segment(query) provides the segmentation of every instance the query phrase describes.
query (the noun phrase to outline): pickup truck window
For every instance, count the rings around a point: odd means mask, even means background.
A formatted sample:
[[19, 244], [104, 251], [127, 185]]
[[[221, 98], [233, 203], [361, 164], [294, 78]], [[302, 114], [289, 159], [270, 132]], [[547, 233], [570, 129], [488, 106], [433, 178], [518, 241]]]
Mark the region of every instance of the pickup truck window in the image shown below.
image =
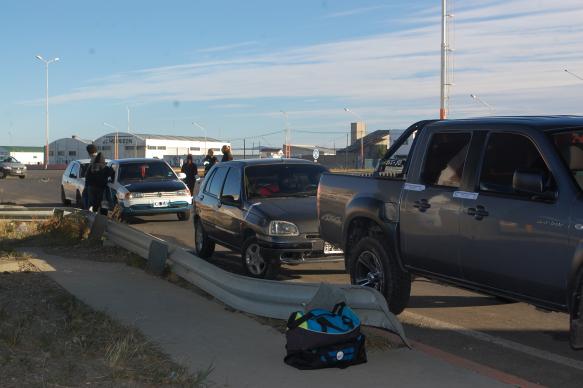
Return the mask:
[[509, 133], [491, 133], [488, 139], [479, 181], [480, 191], [485, 192], [491, 192], [509, 195], [529, 197], [531, 195], [516, 193], [513, 189], [513, 176], [516, 171], [521, 171], [542, 172], [545, 177], [547, 182], [552, 183], [552, 178], [550, 172], [538, 150], [531, 140], [522, 135]]
[[[403, 179], [406, 171], [407, 161], [412, 148], [412, 146], [418, 131], [415, 131], [410, 134], [408, 138], [404, 140], [400, 147], [392, 153], [387, 155], [380, 161], [376, 171], [379, 176], [401, 179]], [[395, 139], [395, 141], [399, 141], [399, 140]]]
[[240, 197], [241, 189], [241, 173], [239, 168], [230, 168], [223, 189], [222, 196], [232, 196], [234, 201], [239, 201]]
[[228, 168], [224, 167], [222, 168], [217, 168], [215, 173], [212, 176], [209, 184], [205, 186], [205, 191], [210, 194], [215, 196], [218, 198], [220, 194], [225, 178]]
[[583, 189], [583, 130], [576, 130], [574, 131], [563, 131], [551, 134], [551, 138], [557, 150], [574, 178], [580, 189]]
[[427, 185], [452, 187], [457, 188], [460, 184], [471, 137], [471, 133], [435, 133], [432, 137], [427, 152], [427, 157], [425, 161], [421, 176], [422, 182]]

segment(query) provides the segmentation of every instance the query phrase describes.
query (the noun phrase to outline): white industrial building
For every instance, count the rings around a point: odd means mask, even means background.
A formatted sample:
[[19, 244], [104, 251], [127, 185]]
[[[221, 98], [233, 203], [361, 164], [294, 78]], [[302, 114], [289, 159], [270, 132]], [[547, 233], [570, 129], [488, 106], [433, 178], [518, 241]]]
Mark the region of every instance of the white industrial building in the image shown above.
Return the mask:
[[98, 152], [102, 152], [105, 157], [109, 159], [138, 158], [157, 158], [166, 160], [170, 165], [179, 166], [188, 154], [192, 154], [196, 161], [200, 161], [206, 154], [208, 149], [213, 149], [215, 154], [220, 160], [222, 146], [231, 144], [213, 138], [182, 136], [147, 134], [135, 134], [124, 132], [113, 132], [100, 137], [94, 142], [97, 147]]
[[0, 146], [0, 161], [7, 157], [12, 156], [20, 162], [27, 165], [40, 165], [44, 164], [44, 147], [15, 146]]
[[62, 164], [68, 164], [69, 162], [74, 160], [88, 158], [86, 148], [88, 144], [93, 143], [89, 140], [82, 139], [75, 135], [70, 138], [62, 138], [54, 141], [49, 144], [49, 165]]

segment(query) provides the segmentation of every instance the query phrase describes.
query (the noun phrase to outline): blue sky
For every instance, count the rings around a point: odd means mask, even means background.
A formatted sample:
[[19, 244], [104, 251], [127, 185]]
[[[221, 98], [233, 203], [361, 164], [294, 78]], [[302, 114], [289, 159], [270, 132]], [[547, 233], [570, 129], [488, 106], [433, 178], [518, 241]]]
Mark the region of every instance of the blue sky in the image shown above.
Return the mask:
[[[202, 135], [202, 131], [191, 124], [194, 120], [207, 128], [208, 135], [229, 140], [281, 130], [286, 125], [282, 111], [286, 111], [294, 143], [343, 146], [350, 121], [356, 120], [342, 108], [349, 107], [367, 122], [368, 130], [402, 128], [417, 120], [437, 117], [439, 104], [439, 25], [440, 1], [256, 1], [19, 1], [3, 1], [0, 23], [2, 62], [0, 77], [0, 144], [35, 145], [44, 144], [44, 68], [33, 56], [60, 57], [61, 61], [50, 65], [51, 139], [76, 135], [93, 139], [110, 130], [102, 125], [105, 120], [126, 130], [126, 105], [131, 111], [133, 132]], [[451, 2], [455, 16], [453, 29], [454, 67], [450, 106], [450, 118], [497, 114], [582, 114], [583, 82], [563, 72], [565, 68], [583, 76], [583, 3], [579, 0], [554, 1], [550, 0], [459, 0]], [[278, 134], [248, 139], [262, 144], [281, 145], [284, 135]], [[473, 93], [494, 107], [492, 111], [468, 97]]]

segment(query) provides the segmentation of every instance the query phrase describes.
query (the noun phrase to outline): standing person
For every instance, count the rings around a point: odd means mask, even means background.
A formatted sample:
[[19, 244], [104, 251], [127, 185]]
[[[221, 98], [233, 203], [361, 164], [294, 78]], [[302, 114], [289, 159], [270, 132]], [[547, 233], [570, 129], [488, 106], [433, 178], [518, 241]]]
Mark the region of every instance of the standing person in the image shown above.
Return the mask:
[[207, 155], [205, 157], [203, 161], [204, 169], [204, 175], [206, 176], [207, 173], [213, 165], [217, 163], [218, 161], [217, 157], [214, 156], [214, 153], [212, 149], [208, 149]]
[[188, 154], [187, 157], [186, 162], [182, 165], [181, 170], [182, 173], [186, 174], [185, 182], [188, 187], [190, 192], [192, 196], [194, 192], [194, 186], [196, 181], [196, 177], [198, 174], [198, 169], [197, 165], [193, 162], [193, 158], [191, 154]]
[[113, 171], [110, 167], [106, 165], [104, 156], [99, 152], [95, 157], [93, 161], [89, 166], [86, 175], [86, 184], [89, 201], [89, 207], [93, 212], [97, 212], [101, 207], [101, 203], [103, 199], [104, 193], [107, 186], [108, 180], [113, 175]]
[[[88, 144], [86, 148], [86, 150], [89, 156], [90, 160], [90, 164], [94, 162], [95, 157], [97, 154], [97, 149], [95, 145], [93, 144]], [[87, 188], [87, 183], [85, 180], [85, 186], [82, 193], [83, 207], [86, 211], [89, 207], [89, 200]]]
[[224, 162], [233, 160], [232, 152], [231, 151], [231, 147], [227, 145], [223, 145], [221, 150], [223, 154], [223, 156], [221, 162]]

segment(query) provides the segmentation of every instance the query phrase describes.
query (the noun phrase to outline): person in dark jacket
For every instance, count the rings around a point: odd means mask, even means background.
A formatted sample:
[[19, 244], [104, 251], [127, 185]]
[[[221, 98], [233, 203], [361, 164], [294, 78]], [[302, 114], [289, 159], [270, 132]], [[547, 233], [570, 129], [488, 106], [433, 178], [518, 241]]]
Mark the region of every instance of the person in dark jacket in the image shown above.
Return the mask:
[[[86, 150], [88, 154], [90, 159], [90, 163], [91, 163], [95, 160], [94, 159], [97, 154], [97, 147], [93, 144], [88, 144], [86, 148]], [[87, 186], [86, 182], [82, 193], [83, 207], [85, 210], [89, 208], [89, 200]]]
[[189, 189], [192, 196], [193, 191], [196, 180], [196, 176], [198, 175], [198, 169], [197, 165], [193, 162], [193, 158], [191, 154], [188, 154], [186, 161], [181, 168], [181, 172], [187, 176], [184, 181]]
[[221, 150], [223, 154], [223, 156], [221, 162], [224, 162], [233, 160], [232, 152], [231, 151], [231, 147], [227, 145], [223, 145]]
[[214, 156], [214, 153], [212, 149], [208, 149], [207, 155], [205, 157], [203, 161], [204, 168], [204, 172], [205, 176], [212, 166], [218, 162], [218, 158]]
[[89, 203], [89, 207], [94, 213], [100, 210], [104, 194], [109, 178], [113, 176], [113, 170], [105, 164], [105, 159], [101, 153], [98, 153], [95, 157], [92, 163], [88, 167], [85, 180], [88, 194]]

